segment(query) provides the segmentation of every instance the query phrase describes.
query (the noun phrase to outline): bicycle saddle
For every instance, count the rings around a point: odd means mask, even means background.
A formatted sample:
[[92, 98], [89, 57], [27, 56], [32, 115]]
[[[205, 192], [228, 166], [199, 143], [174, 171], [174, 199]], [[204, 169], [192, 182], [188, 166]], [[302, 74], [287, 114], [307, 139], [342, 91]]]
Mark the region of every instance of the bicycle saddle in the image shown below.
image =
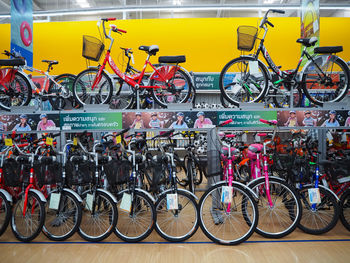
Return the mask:
[[341, 46], [328, 46], [324, 47], [318, 47], [314, 48], [314, 53], [324, 54], [328, 54], [341, 52], [343, 51], [343, 47]]
[[160, 56], [158, 60], [160, 64], [161, 63], [182, 63], [186, 62], [186, 57], [183, 55], [179, 56]]
[[60, 63], [58, 61], [54, 60], [42, 60], [42, 62], [47, 63], [51, 65], [54, 65]]
[[140, 46], [139, 49], [140, 50], [144, 51], [151, 55], [157, 55], [155, 54], [159, 51], [159, 47], [156, 45], [152, 45], [150, 46]]
[[25, 65], [25, 60], [17, 58], [13, 59], [0, 59], [0, 66], [20, 66]]
[[314, 46], [318, 40], [316, 37], [311, 37], [313, 38], [301, 38], [297, 39], [297, 41], [295, 42], [303, 44], [304, 46], [309, 47]]

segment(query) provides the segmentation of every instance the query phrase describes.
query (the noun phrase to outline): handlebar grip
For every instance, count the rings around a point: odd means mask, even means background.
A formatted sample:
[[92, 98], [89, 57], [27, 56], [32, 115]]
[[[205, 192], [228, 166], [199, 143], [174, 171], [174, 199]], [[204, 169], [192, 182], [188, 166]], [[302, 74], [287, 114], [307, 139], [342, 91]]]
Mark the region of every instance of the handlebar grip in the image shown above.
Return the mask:
[[117, 19], [115, 18], [103, 18], [100, 20], [105, 21], [113, 21]]
[[269, 11], [276, 13], [285, 14], [285, 11], [284, 10], [272, 9]]
[[172, 129], [168, 131], [161, 133], [163, 132], [160, 132], [159, 137], [168, 137], [176, 130]]
[[237, 136], [234, 134], [228, 134], [224, 136], [227, 138], [233, 138]]
[[272, 27], [274, 27], [274, 26], [270, 21], [266, 20], [266, 23]]
[[222, 127], [234, 121], [232, 119], [228, 119], [230, 120], [227, 120], [223, 122], [218, 125], [220, 127]]
[[126, 31], [121, 29], [117, 29], [117, 32], [126, 33], [128, 32]]
[[116, 134], [116, 136], [122, 135], [130, 130], [130, 128], [126, 128]]
[[277, 121], [275, 120], [270, 121], [262, 119], [259, 120], [259, 121], [266, 124], [271, 125], [277, 125]]

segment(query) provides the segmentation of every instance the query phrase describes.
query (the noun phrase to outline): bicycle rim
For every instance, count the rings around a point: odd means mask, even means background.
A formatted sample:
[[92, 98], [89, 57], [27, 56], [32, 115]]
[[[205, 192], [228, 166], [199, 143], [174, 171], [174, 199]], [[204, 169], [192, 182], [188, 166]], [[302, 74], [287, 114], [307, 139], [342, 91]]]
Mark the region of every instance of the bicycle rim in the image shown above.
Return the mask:
[[11, 216], [11, 212], [10, 205], [5, 196], [1, 193], [0, 194], [0, 235], [2, 235], [6, 230]]
[[115, 109], [131, 109], [134, 103], [135, 94], [134, 90], [130, 85], [125, 82], [120, 83], [119, 81], [119, 86], [116, 95], [112, 96], [111, 102], [110, 104], [110, 108]]
[[344, 193], [341, 199], [341, 210], [340, 217], [341, 221], [346, 228], [350, 231], [350, 191], [348, 191]]

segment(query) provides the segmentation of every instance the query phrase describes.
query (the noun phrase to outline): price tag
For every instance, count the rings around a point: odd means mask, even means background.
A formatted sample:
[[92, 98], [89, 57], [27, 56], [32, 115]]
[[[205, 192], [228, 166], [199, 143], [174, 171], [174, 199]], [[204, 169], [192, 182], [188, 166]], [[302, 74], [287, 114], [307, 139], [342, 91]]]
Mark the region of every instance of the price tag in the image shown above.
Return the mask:
[[7, 139], [5, 139], [5, 146], [13, 146], [13, 142], [11, 138]]
[[225, 204], [227, 204], [231, 203], [232, 197], [232, 193], [233, 189], [232, 186], [222, 186], [221, 202]]
[[319, 188], [310, 188], [312, 189], [308, 189], [309, 200], [311, 204], [317, 204], [321, 203], [320, 192], [319, 193]]
[[249, 61], [250, 74], [259, 74], [259, 72], [258, 61]]
[[130, 212], [131, 210], [131, 195], [127, 193], [124, 193], [122, 199], [120, 206], [120, 209], [126, 211], [126, 212]]
[[78, 142], [78, 138], [76, 136], [73, 140], [73, 145], [76, 146], [77, 146]]
[[49, 137], [46, 138], [46, 143], [47, 145], [51, 145], [52, 147], [53, 143], [53, 138]]
[[178, 199], [177, 194], [167, 194], [167, 209], [169, 210], [173, 210], [178, 209]]
[[50, 198], [49, 209], [58, 210], [59, 206], [59, 205], [61, 194], [57, 193], [52, 193], [50, 196]]
[[120, 135], [116, 137], [116, 144], [122, 143], [121, 142], [121, 136]]
[[93, 203], [93, 195], [91, 194], [87, 194], [86, 199], [85, 208], [89, 210], [90, 211], [92, 211]]

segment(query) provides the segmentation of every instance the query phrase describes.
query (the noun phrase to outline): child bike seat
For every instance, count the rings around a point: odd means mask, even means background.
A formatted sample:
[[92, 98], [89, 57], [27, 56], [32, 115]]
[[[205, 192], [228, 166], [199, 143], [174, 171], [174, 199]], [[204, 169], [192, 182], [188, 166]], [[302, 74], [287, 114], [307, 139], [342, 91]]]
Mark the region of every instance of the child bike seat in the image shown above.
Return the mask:
[[158, 60], [160, 64], [161, 63], [182, 63], [186, 62], [186, 57], [183, 55], [179, 56], [160, 56]]
[[0, 59], [0, 66], [20, 66], [25, 65], [25, 61], [22, 59], [16, 58], [14, 59]]
[[343, 47], [341, 46], [329, 46], [325, 47], [318, 47], [314, 48], [314, 53], [324, 54], [328, 54], [341, 52], [343, 51]]

